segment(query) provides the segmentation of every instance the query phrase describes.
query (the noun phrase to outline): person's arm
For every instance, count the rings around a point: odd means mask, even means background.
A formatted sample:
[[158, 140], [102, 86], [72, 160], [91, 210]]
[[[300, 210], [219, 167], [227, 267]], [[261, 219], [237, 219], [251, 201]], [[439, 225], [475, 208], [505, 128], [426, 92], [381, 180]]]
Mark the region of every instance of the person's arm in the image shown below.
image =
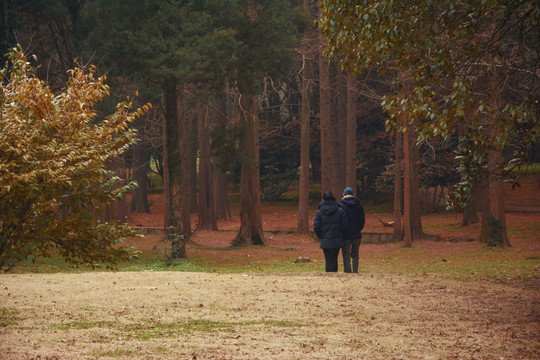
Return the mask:
[[363, 230], [363, 229], [365, 225], [365, 213], [362, 205], [360, 205], [359, 224], [358, 223], [360, 231]]
[[321, 238], [321, 217], [320, 212], [317, 212], [315, 216], [313, 227], [313, 229], [316, 234], [318, 238]]
[[341, 223], [342, 231], [343, 235], [346, 235], [348, 231], [349, 227], [349, 220], [347, 216], [345, 211], [341, 208], [340, 207], [341, 213]]

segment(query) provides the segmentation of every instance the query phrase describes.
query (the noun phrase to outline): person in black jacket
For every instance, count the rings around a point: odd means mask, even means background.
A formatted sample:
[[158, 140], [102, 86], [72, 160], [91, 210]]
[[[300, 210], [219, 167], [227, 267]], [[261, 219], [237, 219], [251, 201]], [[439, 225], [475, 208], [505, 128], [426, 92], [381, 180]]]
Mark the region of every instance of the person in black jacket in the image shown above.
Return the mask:
[[347, 216], [349, 224], [348, 230], [344, 238], [344, 244], [342, 253], [344, 266], [344, 272], [349, 273], [351, 272], [351, 257], [352, 259], [352, 273], [358, 273], [359, 257], [359, 248], [362, 236], [360, 231], [364, 228], [365, 222], [365, 215], [363, 207], [358, 198], [354, 197], [354, 194], [352, 188], [348, 187], [343, 190], [343, 197], [339, 205], [345, 212]]
[[334, 196], [331, 191], [326, 191], [323, 195], [323, 199], [315, 216], [313, 228], [315, 233], [321, 241], [320, 249], [322, 247], [325, 259], [326, 272], [337, 272], [338, 268], [338, 257], [340, 249], [343, 245], [343, 237], [347, 230], [348, 226], [348, 220], [344, 210], [339, 207]]

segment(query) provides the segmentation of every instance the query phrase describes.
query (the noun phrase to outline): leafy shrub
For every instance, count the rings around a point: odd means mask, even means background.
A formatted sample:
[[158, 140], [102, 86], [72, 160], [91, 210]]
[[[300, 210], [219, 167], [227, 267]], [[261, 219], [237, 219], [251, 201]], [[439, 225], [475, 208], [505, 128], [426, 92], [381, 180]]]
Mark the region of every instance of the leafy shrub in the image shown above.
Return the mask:
[[95, 105], [110, 93], [104, 77], [95, 78], [95, 67], [71, 69], [69, 81], [64, 91], [56, 96], [44, 82], [37, 78], [21, 50], [17, 48], [8, 53], [9, 61], [0, 74], [1, 87], [0, 96], [1, 111], [0, 120], [0, 268], [5, 271], [31, 255], [43, 257], [57, 252], [71, 265], [88, 265], [94, 267], [99, 263], [114, 264], [133, 255], [132, 251], [121, 244], [122, 238], [135, 235], [129, 226], [96, 220], [99, 210], [133, 188], [135, 183], [126, 184], [106, 168], [111, 161], [125, 152], [136, 140], [136, 132], [128, 127], [135, 117], [143, 114], [149, 106], [131, 113], [131, 102], [123, 102], [117, 105], [115, 113], [102, 120], [96, 118]]

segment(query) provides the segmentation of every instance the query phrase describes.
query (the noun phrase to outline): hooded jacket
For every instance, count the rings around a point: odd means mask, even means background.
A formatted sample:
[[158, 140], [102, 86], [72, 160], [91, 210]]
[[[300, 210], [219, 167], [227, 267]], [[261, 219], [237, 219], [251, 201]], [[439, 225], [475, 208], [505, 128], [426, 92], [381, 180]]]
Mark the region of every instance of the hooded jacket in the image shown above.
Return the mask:
[[349, 225], [348, 230], [345, 236], [346, 240], [362, 239], [361, 231], [364, 227], [365, 223], [365, 215], [363, 207], [358, 198], [351, 196], [345, 196], [341, 201], [339, 206], [344, 210], [346, 214], [349, 221]]
[[341, 248], [343, 245], [343, 237], [348, 228], [348, 220], [344, 210], [340, 208], [334, 199], [329, 199], [322, 202], [321, 203], [315, 216], [313, 228], [315, 233], [321, 241], [320, 248]]

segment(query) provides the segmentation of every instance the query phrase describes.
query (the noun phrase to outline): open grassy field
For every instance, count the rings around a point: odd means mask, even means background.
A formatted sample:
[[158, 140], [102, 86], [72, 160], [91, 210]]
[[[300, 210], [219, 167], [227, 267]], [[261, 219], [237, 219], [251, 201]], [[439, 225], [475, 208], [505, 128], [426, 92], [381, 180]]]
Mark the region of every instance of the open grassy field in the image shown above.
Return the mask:
[[[507, 249], [489, 248], [476, 241], [453, 242], [452, 239], [474, 239], [479, 230], [477, 225], [459, 228], [460, 217], [452, 214], [433, 214], [422, 217], [425, 232], [440, 236], [441, 241], [421, 240], [406, 249], [399, 243], [362, 245], [360, 249], [360, 274], [325, 274], [322, 251], [313, 236], [294, 233], [296, 218], [294, 203], [264, 204], [263, 216], [267, 245], [242, 248], [228, 247], [238, 228], [238, 217], [220, 222], [218, 232], [202, 231], [195, 233], [187, 247], [188, 257], [170, 263], [165, 260], [169, 245], [157, 235], [127, 241], [141, 251], [138, 261], [120, 264], [118, 271], [70, 269], [59, 258], [34, 259], [15, 269], [14, 273], [0, 275], [0, 359], [387, 359], [540, 359], [540, 212], [534, 210], [540, 203], [537, 187], [532, 184], [527, 193], [510, 193], [514, 206], [527, 206], [527, 211], [512, 210], [507, 213], [508, 230], [512, 247]], [[367, 206], [367, 232], [385, 232], [377, 218], [390, 218], [388, 212]], [[132, 221], [137, 222], [154, 215], [134, 214]], [[159, 198], [153, 198], [153, 209], [160, 208]], [[299, 257], [310, 258], [309, 262], [295, 263]]]
[[392, 274], [370, 273], [355, 274], [293, 273], [212, 273], [161, 271], [104, 272], [2, 275], [0, 295], [0, 359], [7, 359], [537, 359], [540, 352], [540, 282], [538, 275], [502, 276], [430, 274]]

